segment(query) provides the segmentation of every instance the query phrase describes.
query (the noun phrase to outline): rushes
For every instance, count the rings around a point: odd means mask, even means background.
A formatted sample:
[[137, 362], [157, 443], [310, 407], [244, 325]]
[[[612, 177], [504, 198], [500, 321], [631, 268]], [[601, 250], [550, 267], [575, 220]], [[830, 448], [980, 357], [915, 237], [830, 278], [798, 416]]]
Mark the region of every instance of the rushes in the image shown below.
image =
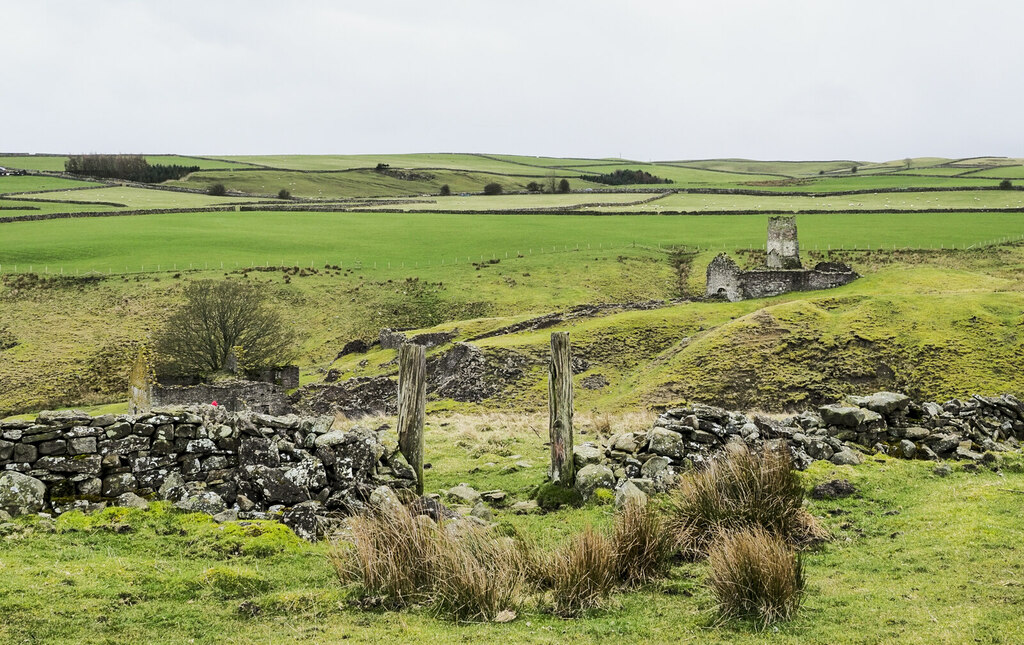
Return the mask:
[[790, 546], [780, 537], [761, 528], [755, 527], [722, 534], [714, 543], [708, 554], [709, 584], [723, 616], [753, 618], [765, 624], [790, 618], [798, 609], [804, 582], [801, 562]]

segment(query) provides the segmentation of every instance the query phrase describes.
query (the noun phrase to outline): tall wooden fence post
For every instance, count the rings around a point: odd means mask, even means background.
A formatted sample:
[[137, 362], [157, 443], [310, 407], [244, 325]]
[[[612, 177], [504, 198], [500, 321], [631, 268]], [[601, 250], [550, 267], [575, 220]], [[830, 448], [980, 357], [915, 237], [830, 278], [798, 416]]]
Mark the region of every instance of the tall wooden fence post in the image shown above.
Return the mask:
[[154, 377], [149, 352], [146, 347], [141, 347], [134, 362], [129, 378], [129, 415], [135, 415], [150, 412], [152, 404]]
[[573, 486], [575, 481], [575, 471], [573, 457], [573, 391], [569, 336], [568, 332], [556, 332], [551, 334], [551, 354], [549, 368], [549, 426], [551, 453], [551, 462], [549, 475], [552, 482], [569, 487]]
[[424, 441], [423, 434], [425, 415], [426, 389], [426, 375], [425, 346], [406, 343], [400, 346], [399, 353], [398, 432], [399, 449], [415, 472], [417, 481], [417, 494], [422, 496], [424, 491], [423, 470]]

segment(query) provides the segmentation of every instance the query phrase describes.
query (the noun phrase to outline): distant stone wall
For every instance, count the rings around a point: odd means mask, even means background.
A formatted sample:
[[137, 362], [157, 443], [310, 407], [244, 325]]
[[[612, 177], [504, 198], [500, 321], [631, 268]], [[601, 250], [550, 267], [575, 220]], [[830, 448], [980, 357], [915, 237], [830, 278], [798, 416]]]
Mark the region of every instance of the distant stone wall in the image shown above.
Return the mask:
[[202, 383], [194, 385], [154, 385], [152, 391], [152, 402], [154, 406], [177, 406], [208, 405], [215, 401], [229, 412], [250, 411], [274, 415], [284, 414], [289, 411], [285, 387], [271, 383], [241, 380], [206, 384]]
[[[208, 406], [187, 411], [163, 411], [133, 416], [91, 416], [77, 411], [43, 412], [33, 421], [0, 421], [0, 508], [10, 513], [50, 510], [58, 513], [74, 508], [90, 508], [129, 494], [167, 498], [185, 510], [210, 512], [237, 511], [240, 517], [259, 517], [270, 509], [303, 506], [308, 512], [359, 511], [375, 487], [409, 488], [414, 483], [412, 470], [392, 445], [386, 445], [383, 435], [373, 430], [331, 431], [332, 417], [279, 417], [250, 413], [233, 414]], [[35, 499], [22, 501], [17, 493], [37, 488], [41, 491]]]

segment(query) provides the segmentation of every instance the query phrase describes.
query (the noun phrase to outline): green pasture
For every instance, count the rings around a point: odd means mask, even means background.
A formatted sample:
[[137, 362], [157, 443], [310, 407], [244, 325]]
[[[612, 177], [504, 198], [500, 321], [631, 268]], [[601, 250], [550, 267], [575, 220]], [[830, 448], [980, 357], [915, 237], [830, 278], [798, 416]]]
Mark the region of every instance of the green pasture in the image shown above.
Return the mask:
[[406, 169], [429, 168], [517, 174], [524, 174], [524, 170], [529, 171], [521, 164], [481, 155], [456, 153], [423, 153], [419, 154], [318, 155], [280, 155], [234, 156], [218, 157], [223, 159], [267, 166], [273, 168], [299, 170], [344, 170], [373, 168], [381, 163], [389, 164], [393, 169]]
[[1024, 166], [1020, 165], [1009, 165], [989, 169], [978, 172], [973, 172], [967, 176], [976, 177], [983, 177], [1000, 179], [1004, 178], [1017, 179], [1024, 179]]
[[102, 185], [91, 181], [80, 181], [56, 177], [28, 175], [20, 176], [0, 176], [0, 195], [31, 191], [44, 191], [65, 190], [70, 188], [94, 186]]
[[839, 160], [835, 161], [766, 161], [739, 159], [717, 159], [713, 160], [698, 160], [688, 161], [684, 160], [656, 162], [660, 165], [668, 165], [747, 174], [757, 174], [789, 176], [794, 177], [816, 175], [821, 171], [827, 172], [844, 169], [861, 162]]
[[[95, 202], [100, 201], [120, 204], [129, 209], [154, 209], [193, 208], [259, 201], [251, 197], [217, 196], [195, 193], [122, 186], [115, 186], [85, 190], [48, 192], [32, 195], [33, 200], [57, 200], [79, 202]], [[57, 212], [71, 212], [79, 210], [78, 205], [62, 203]]]
[[49, 201], [37, 201], [26, 199], [34, 195], [30, 195], [25, 198], [11, 199], [0, 198], [0, 207], [4, 207], [0, 212], [0, 217], [13, 217], [26, 215], [54, 213], [115, 211], [119, 208], [105, 205], [78, 203], [73, 204]]
[[0, 156], [0, 167], [29, 170], [46, 171], [64, 171], [66, 156], [32, 155], [14, 155], [10, 156]]
[[386, 200], [378, 207], [384, 209], [428, 210], [444, 212], [526, 209], [539, 208], [561, 208], [570, 209], [596, 203], [604, 203], [627, 204], [656, 197], [658, 194], [640, 193], [615, 193], [585, 192], [583, 193], [554, 193], [506, 194], [490, 196], [477, 194], [464, 196], [454, 195], [447, 197], [435, 196], [423, 201], [415, 200], [405, 204], [392, 204]]
[[[681, 216], [493, 215], [445, 214], [269, 212], [218, 212], [147, 215], [123, 218], [90, 218], [4, 224], [0, 238], [0, 264], [26, 269], [28, 265], [62, 267], [64, 271], [140, 271], [144, 267], [198, 266], [301, 265], [360, 261], [364, 268], [396, 266], [433, 266], [498, 257], [580, 248], [681, 245], [705, 248], [761, 248], [765, 242], [766, 215]], [[899, 214], [801, 215], [797, 217], [803, 249], [835, 247], [858, 248], [898, 247], [925, 248], [973, 245], [1024, 234], [1024, 216], [1017, 214], [912, 213]], [[81, 193], [132, 189], [100, 189]]]
[[[616, 206], [605, 206], [589, 209], [602, 212], [619, 211], [655, 212], [659, 210], [695, 211], [741, 211], [756, 210], [773, 211], [820, 210], [853, 211], [888, 209], [902, 209], [923, 210], [941, 208], [969, 208], [973, 209], [1024, 208], [1024, 191], [1008, 191], [993, 190], [985, 191], [875, 193], [821, 197], [813, 196], [783, 196], [675, 193], [644, 204], [620, 207]], [[592, 201], [605, 201], [598, 198]]]
[[[733, 187], [737, 184], [754, 181], [767, 181], [780, 179], [776, 176], [743, 174], [720, 171], [645, 163], [634, 163], [627, 162], [611, 165], [590, 165], [580, 168], [584, 175], [589, 174], [605, 174], [620, 170], [643, 170], [661, 178], [673, 180], [672, 187], [685, 187], [689, 186], [704, 187], [712, 187], [716, 186]], [[641, 187], [657, 188], [659, 185], [642, 185]]]
[[[430, 178], [416, 179], [402, 179], [370, 170], [358, 170], [323, 173], [310, 173], [274, 170], [237, 172], [225, 171], [206, 171], [193, 173], [183, 180], [166, 182], [170, 185], [203, 189], [215, 183], [224, 184], [229, 190], [275, 196], [283, 187], [295, 197], [329, 199], [364, 197], [403, 197], [438, 193], [442, 185], [447, 184], [453, 193], [468, 192], [480, 193], [488, 183], [497, 182], [507, 191], [523, 191], [530, 182], [544, 182], [546, 177], [540, 175], [521, 177], [473, 171], [443, 170], [416, 171]], [[560, 177], [567, 176], [573, 189], [603, 187], [599, 184], [578, 180], [573, 172], [558, 171]], [[523, 171], [531, 170], [522, 166]]]

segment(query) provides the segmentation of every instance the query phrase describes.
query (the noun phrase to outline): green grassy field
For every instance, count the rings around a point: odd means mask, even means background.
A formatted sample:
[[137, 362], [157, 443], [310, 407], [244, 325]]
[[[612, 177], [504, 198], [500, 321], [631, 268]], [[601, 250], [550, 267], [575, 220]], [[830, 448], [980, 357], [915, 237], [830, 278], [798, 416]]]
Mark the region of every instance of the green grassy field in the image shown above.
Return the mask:
[[25, 176], [0, 176], [0, 195], [4, 194], [31, 191], [44, 191], [65, 190], [70, 188], [94, 186], [101, 185], [91, 181], [79, 181], [56, 177], [23, 175]]
[[[189, 208], [254, 202], [259, 200], [249, 197], [227, 196], [214, 196], [203, 194], [122, 186], [116, 186], [85, 190], [48, 192], [31, 195], [31, 199], [40, 201], [57, 200], [64, 202], [106, 202], [119, 204], [128, 209], [158, 209]], [[63, 211], [74, 212], [77, 207], [73, 204], [62, 204]]]
[[[709, 194], [675, 194], [647, 203], [624, 207], [606, 206], [590, 209], [602, 212], [614, 212], [620, 210], [643, 212], [662, 210], [695, 212], [706, 211], [829, 210], [850, 212], [893, 209], [924, 210], [939, 208], [1001, 209], [1006, 208], [1024, 208], [1024, 191], [1007, 191], [988, 190], [980, 191], [878, 193], [821, 197]], [[595, 197], [593, 201], [601, 201], [601, 197]]]
[[[254, 265], [360, 264], [367, 271], [394, 266], [433, 268], [433, 275], [443, 279], [443, 266], [495, 257], [504, 259], [559, 250], [681, 245], [704, 248], [761, 248], [764, 243], [766, 215], [685, 216], [489, 215], [367, 213], [231, 212], [150, 215], [126, 218], [93, 218], [5, 224], [0, 242], [2, 265], [63, 267], [64, 272], [113, 271], [135, 272], [160, 266], [227, 268]], [[905, 247], [916, 248], [963, 247], [1024, 234], [1024, 217], [1013, 213], [970, 214], [920, 213], [893, 215], [868, 213], [799, 216], [801, 243], [805, 249]], [[112, 188], [68, 193], [84, 200], [88, 194], [123, 202], [141, 189]], [[216, 202], [218, 198], [187, 194], [200, 206]], [[162, 208], [167, 202], [132, 202], [135, 208]], [[172, 199], [181, 199], [176, 193], [166, 193]]]
[[[21, 155], [17, 156], [0, 156], [0, 167], [30, 170], [57, 172], [64, 171], [67, 156], [59, 155]], [[153, 164], [197, 166], [204, 169], [211, 168], [227, 168], [247, 165], [224, 160], [215, 160], [176, 155], [145, 155], [148, 162]]]

